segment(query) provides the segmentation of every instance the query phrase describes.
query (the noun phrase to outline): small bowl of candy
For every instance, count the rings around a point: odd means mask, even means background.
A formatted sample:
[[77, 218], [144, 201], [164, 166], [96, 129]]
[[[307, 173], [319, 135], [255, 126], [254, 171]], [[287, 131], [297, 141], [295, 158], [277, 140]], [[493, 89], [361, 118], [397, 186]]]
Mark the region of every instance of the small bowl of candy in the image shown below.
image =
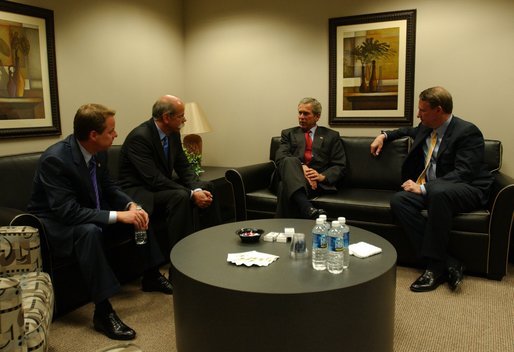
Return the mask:
[[258, 242], [261, 236], [264, 232], [264, 230], [255, 228], [241, 228], [236, 231], [236, 233], [240, 238], [243, 243], [251, 243]]

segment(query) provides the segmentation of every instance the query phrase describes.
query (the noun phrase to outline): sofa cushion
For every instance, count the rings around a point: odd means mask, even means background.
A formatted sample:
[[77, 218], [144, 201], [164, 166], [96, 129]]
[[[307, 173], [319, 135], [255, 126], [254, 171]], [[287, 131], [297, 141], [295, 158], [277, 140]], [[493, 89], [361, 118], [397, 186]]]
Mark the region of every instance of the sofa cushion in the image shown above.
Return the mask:
[[343, 187], [362, 188], [389, 190], [399, 190], [401, 183], [401, 167], [408, 153], [410, 142], [409, 138], [402, 138], [385, 144], [382, 151], [379, 156], [372, 156], [370, 149], [370, 145], [373, 141], [375, 137], [343, 137], [342, 139], [346, 155], [347, 169], [347, 173], [341, 183]]
[[389, 224], [393, 223], [393, 218], [389, 202], [395, 191], [375, 189], [353, 188], [344, 188], [333, 194], [328, 194], [315, 198], [313, 201], [314, 206], [324, 209], [330, 216], [335, 218], [343, 216], [352, 221], [362, 221]]

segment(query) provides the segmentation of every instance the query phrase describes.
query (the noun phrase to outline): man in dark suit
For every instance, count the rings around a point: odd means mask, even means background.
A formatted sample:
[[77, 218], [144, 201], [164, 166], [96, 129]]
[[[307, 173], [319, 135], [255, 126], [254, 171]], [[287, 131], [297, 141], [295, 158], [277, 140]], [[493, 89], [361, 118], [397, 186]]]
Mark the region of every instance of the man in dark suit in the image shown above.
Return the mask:
[[[28, 210], [41, 219], [47, 233], [51, 251], [58, 257], [75, 256], [95, 306], [93, 321], [95, 329], [113, 339], [128, 340], [135, 338], [135, 331], [123, 323], [110, 304], [109, 298], [119, 290], [120, 286], [104, 254], [103, 242], [106, 237], [118, 235], [122, 230], [134, 238], [134, 229], [148, 229], [148, 214], [143, 210], [137, 210], [136, 205], [111, 179], [108, 172], [106, 151], [116, 137], [114, 111], [98, 104], [87, 104], [79, 108], [74, 119], [74, 134], [48, 148], [42, 155], [34, 179], [33, 190]], [[145, 271], [142, 282], [144, 291], [159, 291], [171, 294], [171, 285], [158, 269], [158, 265], [164, 261], [155, 241], [150, 235], [147, 244], [137, 247], [142, 258]]]
[[327, 213], [322, 209], [314, 208], [309, 200], [325, 192], [332, 192], [336, 190], [336, 183], [344, 176], [345, 170], [346, 157], [340, 136], [338, 132], [321, 126], [316, 126], [321, 114], [321, 105], [315, 98], [303, 98], [298, 105], [298, 116], [299, 126], [287, 129], [282, 131], [280, 144], [275, 157], [280, 178], [278, 193], [277, 217], [298, 217], [310, 219], [314, 219], [321, 215]]
[[[384, 143], [405, 136], [413, 138], [413, 145], [402, 167], [403, 191], [398, 192], [391, 200], [392, 210], [414, 245], [418, 255], [426, 263], [426, 270], [410, 287], [412, 291], [421, 292], [433, 290], [446, 280], [452, 290], [456, 290], [462, 282], [464, 266], [448, 253], [448, 240], [454, 214], [471, 211], [479, 208], [487, 203], [493, 179], [484, 162], [484, 140], [481, 132], [475, 125], [452, 114], [453, 102], [450, 93], [442, 87], [435, 87], [424, 90], [419, 96], [418, 117], [422, 122], [417, 126], [382, 132], [371, 144], [371, 154], [379, 155]], [[427, 218], [420, 212], [427, 209]]]
[[[166, 217], [167, 227], [168, 247], [167, 254], [178, 240], [198, 229], [196, 223], [195, 208], [199, 209], [199, 216], [204, 227], [220, 224], [220, 213], [218, 205], [213, 196], [213, 185], [209, 182], [200, 181], [193, 171], [182, 148], [180, 130], [186, 121], [184, 114], [184, 104], [180, 98], [166, 94], [155, 102], [152, 109], [152, 118], [144, 122], [130, 132], [122, 146], [120, 156], [120, 185], [126, 192], [143, 205], [152, 218], [156, 212]], [[174, 171], [177, 177], [173, 176]]]

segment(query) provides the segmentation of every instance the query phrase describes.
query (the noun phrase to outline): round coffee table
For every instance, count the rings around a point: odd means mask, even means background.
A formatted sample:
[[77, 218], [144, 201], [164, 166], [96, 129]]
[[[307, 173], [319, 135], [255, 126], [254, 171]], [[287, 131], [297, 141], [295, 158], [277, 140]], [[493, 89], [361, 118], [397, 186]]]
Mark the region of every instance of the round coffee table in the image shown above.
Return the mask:
[[[264, 219], [230, 223], [213, 227], [195, 233], [178, 242], [170, 253], [174, 288], [173, 298], [177, 347], [179, 352], [216, 351], [332, 351], [339, 350], [356, 351], [393, 352], [396, 269], [396, 252], [393, 246], [380, 236], [356, 227], [351, 227], [351, 243], [364, 241], [382, 248], [383, 253], [364, 259], [351, 257], [349, 269], [338, 275], [312, 269], [310, 258], [293, 260], [289, 256], [289, 243], [266, 242], [262, 239], [256, 244], [244, 244], [234, 232], [241, 227], [258, 227], [267, 232], [283, 232], [285, 227], [294, 227], [296, 232], [305, 233], [310, 252], [312, 220], [288, 219]], [[240, 266], [227, 262], [227, 254], [253, 250], [280, 256], [278, 260], [266, 267], [253, 267]]]

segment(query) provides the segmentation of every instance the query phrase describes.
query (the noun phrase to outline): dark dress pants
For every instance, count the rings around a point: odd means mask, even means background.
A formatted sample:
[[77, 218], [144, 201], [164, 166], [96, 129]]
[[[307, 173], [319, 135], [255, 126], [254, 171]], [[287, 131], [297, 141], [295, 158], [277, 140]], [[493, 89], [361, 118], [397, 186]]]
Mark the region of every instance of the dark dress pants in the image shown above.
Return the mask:
[[309, 199], [311, 199], [321, 194], [321, 189], [316, 190], [312, 190], [308, 182], [305, 178], [301, 162], [297, 157], [285, 157], [279, 164], [278, 169], [280, 180], [277, 193], [278, 197], [276, 215], [277, 218], [294, 218], [301, 217], [299, 206], [290, 199], [297, 190], [304, 189]]
[[[391, 200], [391, 208], [396, 218], [403, 228], [413, 244], [419, 257], [425, 260], [448, 263], [449, 257], [447, 251], [449, 236], [454, 215], [461, 212], [468, 212], [479, 208], [481, 204], [481, 191], [467, 184], [446, 182], [438, 180], [432, 184], [426, 196], [405, 191], [401, 191], [395, 194]], [[427, 217], [422, 214], [423, 209], [427, 209]]]
[[[120, 289], [120, 284], [113, 271], [105, 255], [104, 246], [108, 241], [119, 241], [113, 237], [123, 236], [123, 239], [128, 238], [131, 242], [134, 238], [134, 228], [132, 225], [120, 224], [114, 224], [103, 228], [93, 224], [82, 224], [73, 227], [73, 251], [77, 259], [82, 274], [86, 284], [89, 289], [91, 297], [94, 303], [100, 302], [114, 295]], [[138, 246], [133, 241], [132, 245], [136, 247], [136, 252], [139, 258], [133, 258], [141, 260], [142, 271], [156, 267], [164, 261], [154, 237], [148, 232], [148, 240], [147, 244]]]
[[188, 189], [176, 190], [167, 190], [154, 193], [154, 211], [161, 212], [166, 217], [168, 244], [168, 249], [165, 253], [169, 253], [175, 244], [180, 240], [195, 231], [208, 227], [218, 225], [221, 221], [219, 204], [214, 193], [212, 183], [208, 182], [204, 182], [199, 186], [203, 189], [210, 191], [213, 195], [213, 202], [207, 209], [200, 209], [195, 206], [191, 199], [191, 193]]

